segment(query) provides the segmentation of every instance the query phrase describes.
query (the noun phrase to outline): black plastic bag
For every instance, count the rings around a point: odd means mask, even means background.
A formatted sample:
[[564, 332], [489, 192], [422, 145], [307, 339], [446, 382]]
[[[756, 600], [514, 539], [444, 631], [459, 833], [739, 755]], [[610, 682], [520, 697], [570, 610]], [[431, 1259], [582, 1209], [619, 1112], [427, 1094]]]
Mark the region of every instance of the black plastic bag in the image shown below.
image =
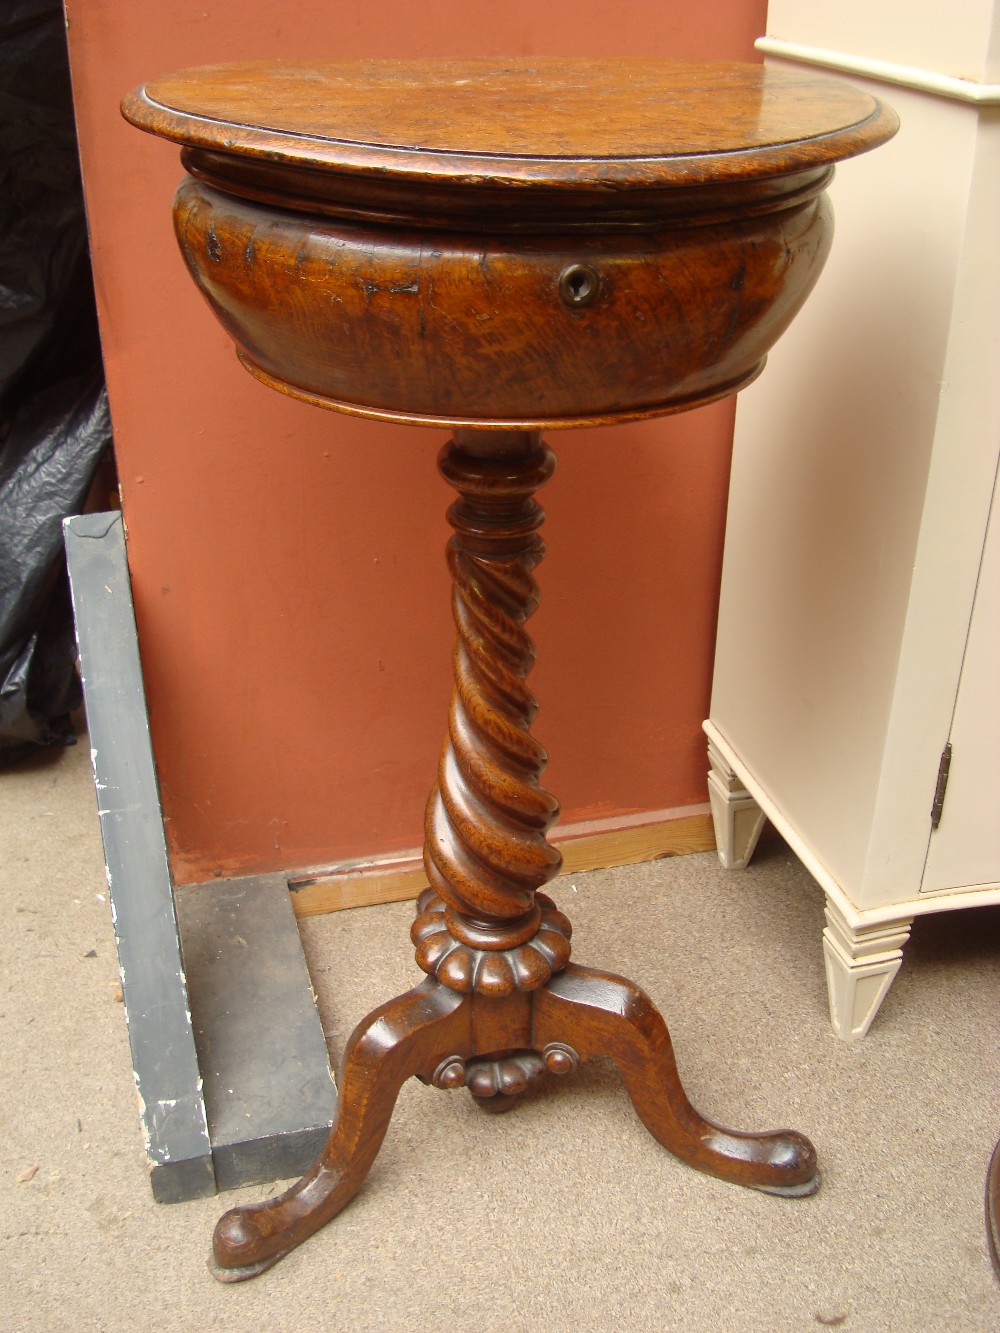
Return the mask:
[[111, 437], [91, 273], [72, 103], [64, 17], [61, 0], [9, 0], [0, 7], [0, 766], [14, 762], [40, 745], [67, 743], [74, 739], [68, 713], [81, 702], [61, 529], [62, 519], [81, 510], [94, 474]]

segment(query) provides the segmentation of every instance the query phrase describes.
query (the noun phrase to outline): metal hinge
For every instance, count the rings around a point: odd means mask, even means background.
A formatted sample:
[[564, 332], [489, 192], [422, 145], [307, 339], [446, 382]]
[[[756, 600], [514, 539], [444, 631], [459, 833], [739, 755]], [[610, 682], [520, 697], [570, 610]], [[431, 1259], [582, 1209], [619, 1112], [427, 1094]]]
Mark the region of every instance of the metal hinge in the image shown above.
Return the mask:
[[952, 755], [952, 746], [950, 741], [945, 747], [941, 755], [931, 813], [931, 827], [933, 832], [940, 826], [948, 782]]

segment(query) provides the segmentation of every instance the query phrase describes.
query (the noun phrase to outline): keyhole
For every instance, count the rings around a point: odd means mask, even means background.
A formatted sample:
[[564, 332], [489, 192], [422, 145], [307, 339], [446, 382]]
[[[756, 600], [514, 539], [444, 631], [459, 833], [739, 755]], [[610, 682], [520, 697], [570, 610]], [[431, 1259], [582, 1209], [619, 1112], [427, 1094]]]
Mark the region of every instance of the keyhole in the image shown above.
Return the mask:
[[565, 303], [572, 306], [582, 306], [590, 303], [597, 294], [599, 279], [595, 270], [588, 265], [582, 264], [573, 264], [563, 271], [559, 279], [559, 289], [560, 295]]

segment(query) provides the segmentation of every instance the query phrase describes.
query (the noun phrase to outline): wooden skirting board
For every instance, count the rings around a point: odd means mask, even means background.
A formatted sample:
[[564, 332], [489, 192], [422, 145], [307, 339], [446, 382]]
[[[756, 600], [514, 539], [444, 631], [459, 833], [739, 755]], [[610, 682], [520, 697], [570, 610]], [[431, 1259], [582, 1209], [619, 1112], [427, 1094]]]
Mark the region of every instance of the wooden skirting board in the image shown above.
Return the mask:
[[[551, 839], [564, 855], [562, 877], [581, 872], [712, 850], [717, 848], [708, 807], [694, 806], [693, 812], [664, 819], [646, 815], [652, 822], [608, 826], [612, 821], [604, 820], [558, 828]], [[414, 899], [427, 885], [419, 850], [364, 862], [353, 862], [288, 878], [288, 884], [297, 918], [364, 906]]]

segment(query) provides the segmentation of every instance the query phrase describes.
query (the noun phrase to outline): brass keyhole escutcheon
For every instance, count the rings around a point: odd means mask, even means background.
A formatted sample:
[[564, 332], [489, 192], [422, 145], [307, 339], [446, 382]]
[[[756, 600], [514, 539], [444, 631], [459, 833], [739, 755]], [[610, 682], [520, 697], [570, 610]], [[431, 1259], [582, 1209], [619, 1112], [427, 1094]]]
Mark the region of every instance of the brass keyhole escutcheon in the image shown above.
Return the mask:
[[584, 306], [592, 302], [599, 288], [599, 277], [596, 271], [588, 264], [576, 263], [564, 269], [559, 278], [558, 285], [559, 293], [563, 301], [568, 305], [577, 307]]

